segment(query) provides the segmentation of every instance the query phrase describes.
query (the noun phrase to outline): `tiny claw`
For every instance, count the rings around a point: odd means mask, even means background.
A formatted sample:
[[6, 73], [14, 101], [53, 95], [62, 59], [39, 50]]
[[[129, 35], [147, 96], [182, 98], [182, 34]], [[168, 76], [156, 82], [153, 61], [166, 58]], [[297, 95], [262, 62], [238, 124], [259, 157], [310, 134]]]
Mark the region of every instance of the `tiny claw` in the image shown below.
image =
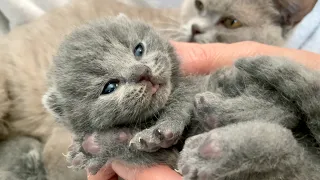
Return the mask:
[[68, 147], [68, 151], [73, 151], [75, 147], [74, 144], [72, 144]]
[[144, 146], [147, 146], [147, 143], [143, 138], [139, 137], [138, 142]]
[[180, 170], [176, 169], [174, 169], [175, 172], [182, 176], [182, 174]]
[[156, 129], [158, 130], [155, 130], [154, 135], [155, 133], [155, 136], [159, 138], [161, 141], [163, 139], [163, 135], [161, 130], [160, 129]]

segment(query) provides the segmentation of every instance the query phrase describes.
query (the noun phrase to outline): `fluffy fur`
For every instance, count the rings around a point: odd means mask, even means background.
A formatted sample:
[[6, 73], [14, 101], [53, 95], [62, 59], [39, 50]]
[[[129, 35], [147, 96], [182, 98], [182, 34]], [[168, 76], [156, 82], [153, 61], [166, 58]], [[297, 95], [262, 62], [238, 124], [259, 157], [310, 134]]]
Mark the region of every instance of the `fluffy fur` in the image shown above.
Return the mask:
[[[52, 56], [56, 51], [58, 46], [66, 34], [70, 32], [76, 27], [90, 20], [107, 16], [113, 16], [119, 14], [119, 12], [126, 12], [127, 16], [140, 18], [156, 27], [168, 29], [161, 31], [165, 34], [170, 34], [172, 28], [168, 26], [176, 26], [178, 22], [176, 17], [179, 17], [177, 10], [164, 10], [134, 7], [136, 8], [129, 7], [111, 0], [93, 0], [79, 1], [75, 0], [65, 7], [50, 12], [34, 22], [15, 29], [7, 35], [2, 38], [0, 44], [0, 55], [1, 59], [0, 74], [0, 139], [6, 140], [11, 136], [15, 134], [34, 137], [44, 143], [44, 165], [48, 174], [48, 179], [86, 179], [85, 171], [78, 172], [74, 172], [66, 168], [67, 164], [61, 154], [67, 152], [68, 144], [71, 144], [70, 134], [64, 127], [57, 126], [52, 117], [43, 107], [41, 103], [41, 97], [47, 89], [46, 84], [47, 80], [46, 75], [48, 68], [51, 63]], [[297, 2], [306, 2], [307, 11], [312, 6], [307, 5], [312, 1], [294, 1]], [[269, 39], [269, 36], [261, 36], [261, 38]], [[253, 39], [249, 39], [255, 41], [260, 41]]]
[[0, 144], [0, 157], [1, 161], [0, 174], [0, 180], [21, 180], [23, 179], [28, 180], [46, 180], [46, 173], [42, 161], [42, 153], [41, 155], [42, 148], [42, 144], [37, 140], [33, 138], [20, 136], [16, 136], [11, 138], [6, 141], [2, 141]]
[[[85, 180], [87, 178], [84, 171], [76, 172], [66, 168], [67, 164], [62, 154], [66, 154], [69, 144], [71, 144], [71, 134], [64, 128], [55, 124], [54, 117], [42, 106], [41, 99], [47, 89], [47, 79], [46, 75], [54, 53], [64, 36], [69, 33], [76, 27], [90, 20], [100, 18], [106, 16], [114, 16], [119, 14], [119, 12], [126, 12], [128, 16], [133, 17], [140, 18], [152, 24], [156, 27], [161, 28], [169, 26], [165, 22], [171, 23], [170, 17], [177, 14], [177, 10], [157, 10], [146, 8], [133, 8], [111, 0], [94, 0], [78, 1], [76, 0], [69, 5], [49, 13], [40, 18], [40, 19], [12, 30], [8, 35], [2, 37], [0, 43], [0, 57], [1, 61], [0, 72], [0, 139], [5, 140], [16, 134], [24, 136], [29, 136], [39, 140], [44, 144], [43, 156], [44, 164], [48, 175], [48, 179], [58, 180], [73, 179], [81, 179]], [[0, 165], [3, 162], [1, 158]]]
[[318, 0], [222, 0], [184, 0], [181, 10], [181, 26], [174, 37], [181, 41], [185, 41], [201, 43], [218, 42], [231, 43], [250, 40], [273, 45], [282, 46], [294, 28], [296, 24], [300, 22], [306, 14], [310, 12]]
[[[257, 179], [314, 180], [319, 178], [320, 163], [318, 149], [319, 141], [319, 95], [320, 89], [319, 72], [310, 70], [289, 60], [278, 57], [262, 57], [239, 59], [233, 67], [222, 69], [210, 75], [202, 77], [190, 76], [182, 77], [179, 70], [179, 62], [171, 45], [149, 26], [139, 21], [133, 21], [124, 16], [120, 16], [91, 23], [76, 30], [64, 40], [57, 52], [50, 72], [49, 90], [44, 99], [47, 108], [54, 114], [58, 121], [70, 129], [74, 134], [74, 143], [69, 149], [68, 159], [74, 169], [88, 168], [94, 175], [105, 163], [114, 158], [121, 159], [133, 164], [146, 165], [165, 163], [174, 167], [177, 156], [176, 152], [185, 138], [193, 136], [186, 141], [177, 165], [185, 179]], [[115, 90], [107, 94], [103, 93], [110, 81], [118, 83]], [[135, 50], [140, 42], [146, 48], [141, 56], [135, 56]]]

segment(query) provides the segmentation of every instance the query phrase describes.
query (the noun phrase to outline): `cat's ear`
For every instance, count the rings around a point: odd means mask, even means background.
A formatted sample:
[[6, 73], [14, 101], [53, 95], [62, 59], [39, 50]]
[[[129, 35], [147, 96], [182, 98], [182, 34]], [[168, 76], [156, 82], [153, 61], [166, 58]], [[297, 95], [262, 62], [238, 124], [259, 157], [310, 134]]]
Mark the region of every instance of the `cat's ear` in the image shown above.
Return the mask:
[[47, 110], [59, 121], [63, 115], [63, 111], [62, 104], [59, 98], [59, 96], [57, 92], [54, 88], [50, 88], [42, 98], [42, 103]]
[[307, 14], [311, 12], [317, 1], [318, 0], [273, 0], [280, 13], [282, 17], [282, 24], [290, 26], [295, 25], [301, 21]]

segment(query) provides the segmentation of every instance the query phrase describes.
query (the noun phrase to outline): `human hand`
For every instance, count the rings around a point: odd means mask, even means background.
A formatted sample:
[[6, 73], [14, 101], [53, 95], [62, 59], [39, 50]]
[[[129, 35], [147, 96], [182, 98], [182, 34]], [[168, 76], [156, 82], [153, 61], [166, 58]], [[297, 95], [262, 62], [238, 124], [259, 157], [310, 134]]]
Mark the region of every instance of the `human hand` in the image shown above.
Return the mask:
[[156, 166], [149, 168], [145, 168], [129, 166], [125, 165], [120, 162], [116, 161], [111, 164], [103, 168], [95, 175], [88, 175], [88, 180], [118, 180], [118, 176], [115, 174], [117, 174], [125, 180], [150, 180], [150, 176], [154, 180], [182, 180], [182, 177], [177, 173], [168, 167], [163, 165]]
[[181, 61], [181, 67], [183, 72], [187, 74], [204, 74], [209, 73], [215, 70], [224, 66], [230, 66], [238, 59], [244, 57], [250, 57], [259, 55], [278, 56], [283, 56], [289, 58], [302, 64], [309, 68], [318, 69], [320, 70], [320, 55], [315, 53], [299, 50], [286, 48], [267, 45], [249, 41], [247, 42], [242, 42], [231, 44], [214, 43], [212, 44], [195, 44], [191, 43], [171, 42], [176, 49], [177, 53], [180, 57]]

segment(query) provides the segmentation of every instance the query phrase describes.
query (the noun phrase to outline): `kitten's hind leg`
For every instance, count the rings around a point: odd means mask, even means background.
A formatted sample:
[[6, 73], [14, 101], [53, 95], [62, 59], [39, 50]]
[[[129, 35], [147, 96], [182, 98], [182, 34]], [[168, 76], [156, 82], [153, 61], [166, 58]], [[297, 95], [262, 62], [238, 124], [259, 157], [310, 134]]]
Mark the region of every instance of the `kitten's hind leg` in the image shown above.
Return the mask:
[[209, 130], [239, 122], [250, 121], [255, 119], [266, 122], [272, 122], [280, 124], [288, 128], [294, 128], [298, 123], [298, 119], [294, 113], [293, 114], [289, 107], [285, 107], [277, 105], [269, 100], [265, 100], [261, 98], [256, 98], [256, 97], [243, 94], [234, 98], [226, 97], [218, 93], [208, 92], [196, 94], [194, 102], [194, 112], [195, 120], [199, 121], [204, 129]]
[[293, 136], [291, 131], [277, 124], [258, 121], [250, 121], [248, 122], [243, 122], [215, 129], [209, 132], [198, 135], [187, 139], [179, 160], [178, 167], [184, 177], [184, 180], [255, 180], [259, 179], [264, 180], [300, 180], [302, 179], [315, 180], [320, 173], [317, 170], [316, 164], [311, 161], [304, 150]]
[[285, 58], [263, 56], [261, 57], [242, 59], [238, 60], [234, 65], [239, 69], [245, 71], [253, 77], [260, 81], [272, 86], [278, 91], [291, 101], [297, 105], [307, 120], [307, 124], [315, 137], [320, 144], [320, 76], [320, 72], [314, 71], [303, 66], [299, 64], [289, 60]]

